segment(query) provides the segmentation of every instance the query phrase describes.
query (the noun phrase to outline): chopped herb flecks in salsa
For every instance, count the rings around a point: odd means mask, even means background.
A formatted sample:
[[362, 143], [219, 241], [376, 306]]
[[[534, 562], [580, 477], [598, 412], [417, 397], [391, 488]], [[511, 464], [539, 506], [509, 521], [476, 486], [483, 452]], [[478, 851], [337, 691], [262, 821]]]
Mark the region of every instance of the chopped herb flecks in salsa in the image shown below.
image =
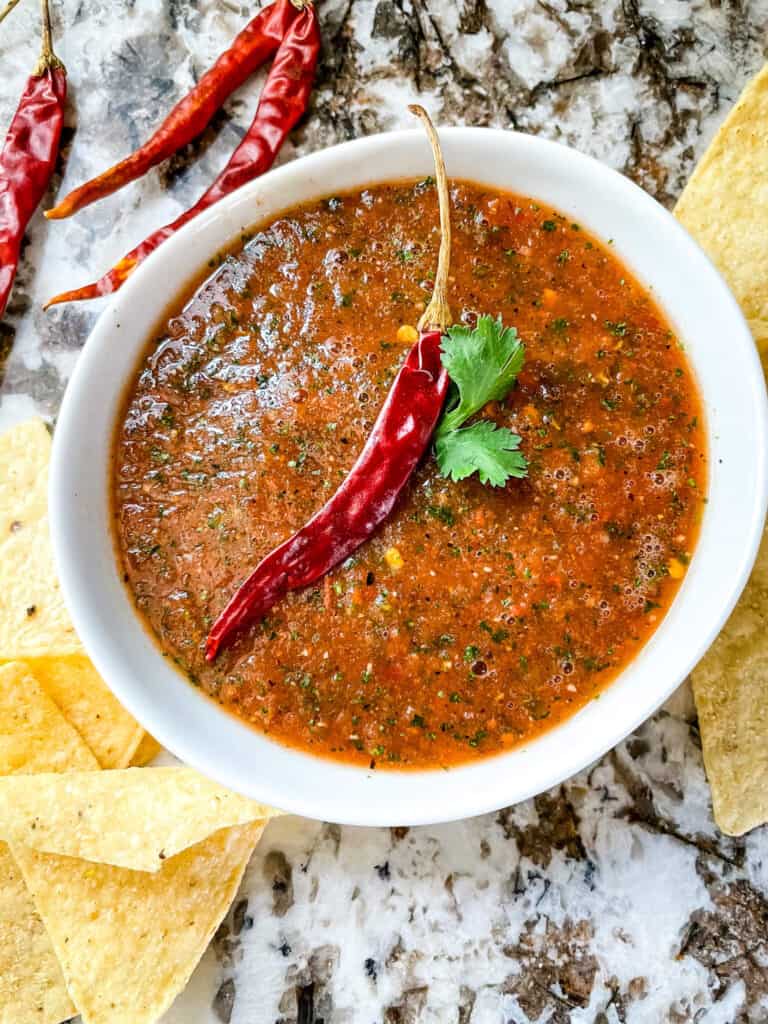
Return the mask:
[[[447, 766], [509, 749], [557, 723], [597, 696], [643, 645], [662, 619], [688, 567], [706, 492], [705, 432], [697, 391], [681, 345], [653, 300], [609, 250], [571, 220], [530, 200], [464, 183], [452, 185], [453, 246], [451, 304], [455, 321], [473, 328], [479, 315], [499, 316], [525, 346], [525, 359], [508, 394], [469, 417], [443, 454], [445, 471], [460, 479], [477, 458], [468, 430], [520, 436], [519, 452], [500, 448], [498, 458], [528, 469], [499, 486], [443, 476], [431, 451], [384, 526], [346, 562], [306, 591], [290, 594], [210, 665], [204, 660], [204, 638], [224, 605], [259, 559], [301, 526], [335, 492], [360, 451], [396, 373], [416, 337], [415, 325], [431, 293], [439, 234], [433, 180], [378, 187], [297, 208], [246, 237], [242, 248], [213, 261], [212, 274], [160, 328], [137, 370], [115, 440], [114, 489], [116, 534], [128, 585], [165, 653], [205, 692], [276, 740], [330, 757], [383, 768]], [[465, 374], [464, 402], [471, 411], [471, 377]]]

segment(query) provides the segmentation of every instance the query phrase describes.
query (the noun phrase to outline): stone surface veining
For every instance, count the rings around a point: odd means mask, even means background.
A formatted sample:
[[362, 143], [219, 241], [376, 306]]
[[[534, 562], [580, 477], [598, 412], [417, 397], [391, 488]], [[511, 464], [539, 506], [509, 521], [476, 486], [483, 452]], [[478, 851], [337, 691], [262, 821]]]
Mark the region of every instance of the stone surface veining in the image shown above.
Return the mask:
[[[234, 906], [188, 988], [168, 1014], [166, 1024], [628, 1024], [768, 1022], [768, 830], [732, 841], [715, 830], [690, 692], [684, 686], [662, 711], [602, 760], [552, 792], [497, 814], [440, 827], [364, 830], [284, 817], [270, 824]], [[325, 0], [320, 6], [325, 48], [311, 112], [281, 153], [281, 162], [333, 143], [407, 124], [406, 103], [419, 99], [442, 122], [512, 127], [568, 143], [621, 171], [670, 206], [702, 151], [747, 78], [760, 67], [768, 51], [768, 0]], [[100, 307], [96, 304], [41, 310], [45, 297], [95, 277], [154, 227], [167, 221], [205, 189], [250, 120], [262, 78], [257, 78], [234, 97], [201, 138], [146, 178], [68, 221], [49, 225], [36, 215], [6, 320], [0, 327], [0, 428], [37, 411], [54, 420], [64, 386]], [[53, 0], [57, 47], [70, 70], [71, 96], [56, 191], [78, 184], [137, 145], [242, 26], [257, 4], [224, 0]], [[0, 125], [6, 126], [37, 50], [36, 8], [26, 0], [0, 28]]]

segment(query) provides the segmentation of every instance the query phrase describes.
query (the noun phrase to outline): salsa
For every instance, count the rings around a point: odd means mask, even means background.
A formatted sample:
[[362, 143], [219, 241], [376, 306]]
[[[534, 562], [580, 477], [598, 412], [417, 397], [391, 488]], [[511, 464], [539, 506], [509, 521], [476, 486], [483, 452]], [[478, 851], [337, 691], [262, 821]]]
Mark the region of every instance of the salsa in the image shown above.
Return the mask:
[[416, 338], [415, 324], [430, 294], [439, 235], [433, 180], [378, 185], [297, 207], [243, 237], [237, 248], [210, 261], [207, 278], [179, 301], [143, 355], [116, 431], [113, 474], [115, 533], [126, 582], [162, 649], [207, 694], [275, 740], [332, 758], [383, 768], [438, 768], [493, 754], [528, 741], [596, 698], [645, 643], [668, 609], [691, 557], [706, 490], [706, 454], [700, 399], [681, 344], [652, 298], [607, 247], [562, 214], [527, 198], [465, 182], [452, 182], [453, 251], [450, 290], [455, 318], [471, 325], [485, 312], [516, 328], [526, 346], [525, 364], [509, 397], [480, 413], [521, 435], [529, 476], [500, 488], [484, 487], [476, 477], [456, 483], [441, 477], [432, 454], [425, 458], [384, 526], [356, 554], [313, 586], [289, 595], [209, 664], [204, 643], [212, 622], [261, 557], [304, 524], [338, 487], [361, 449], [401, 362]]

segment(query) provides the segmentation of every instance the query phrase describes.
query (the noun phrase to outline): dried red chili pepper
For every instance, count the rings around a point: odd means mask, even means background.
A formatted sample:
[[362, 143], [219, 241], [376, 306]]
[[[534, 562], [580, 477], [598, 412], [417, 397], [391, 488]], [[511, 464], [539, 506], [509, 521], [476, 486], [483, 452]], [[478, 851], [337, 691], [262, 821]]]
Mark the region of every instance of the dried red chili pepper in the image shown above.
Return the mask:
[[423, 331], [397, 375], [365, 446], [344, 482], [327, 504], [300, 530], [266, 557], [242, 585], [213, 625], [206, 643], [206, 656], [209, 661], [215, 658], [221, 646], [246, 624], [263, 618], [274, 604], [290, 590], [302, 588], [314, 582], [353, 553], [389, 515], [400, 493], [426, 450], [440, 415], [448, 386], [448, 375], [441, 363], [442, 330]]
[[337, 492], [299, 531], [265, 557], [237, 591], [214, 623], [206, 642], [206, 660], [213, 661], [219, 651], [243, 627], [264, 617], [288, 591], [308, 586], [351, 555], [389, 515], [395, 503], [428, 446], [442, 409], [450, 380], [440, 358], [443, 333], [451, 321], [446, 294], [450, 252], [450, 224], [448, 190], [443, 160], [435, 130], [422, 107], [411, 108], [426, 124], [435, 157], [437, 189], [440, 200], [441, 242], [434, 288], [430, 302], [419, 322], [420, 336], [397, 375], [360, 456]]
[[154, 232], [124, 257], [97, 282], [53, 297], [46, 305], [94, 298], [118, 290], [136, 266], [183, 225], [236, 189], [269, 169], [287, 135], [306, 110], [311, 93], [320, 46], [320, 37], [316, 13], [312, 4], [307, 4], [293, 21], [278, 50], [260, 98], [256, 114], [251, 126], [220, 175], [194, 206], [183, 213], [173, 222]]
[[0, 156], [0, 319], [3, 316], [16, 274], [21, 245], [27, 225], [48, 188], [58, 153], [66, 99], [67, 83], [65, 67], [52, 50], [50, 17], [47, 0], [42, 0], [42, 49], [38, 63], [29, 79], [11, 123]]
[[151, 168], [169, 157], [202, 133], [227, 98], [237, 89], [267, 60], [276, 52], [290, 26], [304, 5], [303, 0], [276, 0], [276, 2], [262, 9], [238, 35], [232, 44], [203, 76], [187, 96], [180, 101], [146, 143], [128, 157], [71, 192], [51, 210], [46, 211], [45, 216], [50, 219], [62, 219], [111, 194], [143, 175]]

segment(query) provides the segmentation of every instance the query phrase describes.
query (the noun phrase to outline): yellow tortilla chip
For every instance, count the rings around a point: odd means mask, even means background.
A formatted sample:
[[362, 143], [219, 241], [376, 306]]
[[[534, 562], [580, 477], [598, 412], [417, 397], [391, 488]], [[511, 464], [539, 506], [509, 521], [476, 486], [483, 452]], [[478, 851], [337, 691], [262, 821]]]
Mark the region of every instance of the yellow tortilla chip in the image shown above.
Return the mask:
[[[250, 855], [264, 828], [264, 821], [223, 830], [208, 817], [209, 837], [165, 861], [157, 873], [134, 871], [16, 846], [11, 850], [37, 911], [24, 902], [17, 875], [10, 875], [0, 897], [0, 1024], [53, 1024], [75, 1012], [67, 1001], [55, 956], [60, 960], [67, 988], [86, 1024], [153, 1024], [184, 986], [232, 900]], [[80, 780], [102, 778], [144, 778], [144, 789], [165, 785], [153, 769], [98, 773], [95, 758], [32, 676], [27, 666], [10, 664], [0, 668], [0, 772], [74, 768], [74, 774], [40, 776], [52, 784], [71, 783], [75, 789]], [[213, 783], [188, 781], [183, 790], [189, 799], [175, 807], [181, 814], [191, 810], [190, 795], [211, 796]], [[15, 1002], [24, 991], [35, 1004], [47, 993], [46, 1017], [30, 1014], [28, 1003]], [[132, 807], [134, 831], [144, 823], [140, 801]], [[184, 829], [195, 831], [184, 821], [177, 830], [171, 821], [170, 830], [177, 843]], [[23, 927], [4, 928], [3, 914], [23, 922]], [[57, 954], [46, 942], [40, 918]], [[121, 806], [125, 812], [129, 797], [125, 791]], [[172, 818], [174, 804], [166, 804], [165, 811]], [[0, 842], [0, 858], [7, 848]]]
[[131, 760], [131, 765], [139, 767], [147, 765], [159, 755], [163, 748], [150, 734], [144, 732], [141, 740]]
[[[740, 835], [768, 821], [768, 639], [765, 628], [765, 617], [768, 610], [768, 533], [766, 529], [750, 579], [724, 629], [692, 674], [693, 688], [699, 719], [705, 767], [712, 792], [715, 820], [722, 831], [730, 835]], [[768, 359], [763, 357], [764, 369], [768, 370]]]
[[[103, 768], [125, 767], [130, 763], [143, 734], [138, 724], [117, 702], [84, 654], [63, 602], [56, 577], [48, 533], [47, 504], [48, 470], [51, 446], [50, 434], [42, 420], [35, 418], [0, 435], [0, 661], [35, 659], [34, 669], [49, 695], [90, 746]], [[50, 656], [66, 656], [59, 663]]]
[[0, 1024], [58, 1024], [77, 1013], [68, 995], [60, 967], [49, 938], [17, 866], [5, 844], [0, 843]]
[[0, 837], [14, 846], [23, 845], [36, 850], [146, 872], [156, 872], [172, 857], [222, 828], [270, 818], [277, 811], [227, 790], [187, 767], [162, 767], [158, 768], [131, 768], [120, 771], [70, 772], [65, 775], [38, 774], [0, 779]]
[[102, 768], [124, 768], [131, 764], [145, 735], [141, 727], [112, 694], [86, 655], [70, 655], [58, 658], [47, 657], [32, 659], [29, 663], [37, 679], [65, 717], [79, 733], [96, 757]]
[[80, 652], [82, 648], [65, 607], [53, 565], [47, 514], [36, 520], [29, 518], [16, 521], [22, 524], [0, 542], [0, 661], [16, 660], [48, 654], [67, 654]]
[[0, 540], [4, 538], [15, 529], [18, 518], [38, 518], [46, 513], [48, 468], [51, 448], [51, 436], [45, 424], [41, 419], [32, 419], [0, 434]]
[[[768, 820], [768, 638], [763, 624], [768, 606], [768, 535], [764, 534], [759, 555], [746, 589], [719, 638], [691, 675], [699, 717], [705, 766], [712, 791], [715, 820], [724, 833], [739, 835]], [[768, 348], [768, 200], [768, 64], [748, 85], [700, 162], [677, 205], [675, 214], [716, 264], [734, 292], [747, 319], [765, 365]]]
[[236, 893], [246, 865], [264, 828], [263, 822], [222, 830], [166, 862], [160, 872], [149, 874], [38, 852], [20, 846], [13, 851], [51, 938], [72, 995], [85, 1024], [154, 1024], [187, 982]]
[[69, 770], [92, 771], [98, 769], [98, 763], [77, 732], [63, 717], [52, 701], [44, 692], [26, 665], [17, 663], [11, 663], [0, 667], [0, 776], [18, 773], [56, 772]]
[[705, 250], [727, 280], [748, 320], [759, 326], [768, 323], [768, 262], [766, 258], [768, 235], [768, 179], [766, 172], [768, 157], [768, 64], [747, 86], [692, 175], [675, 209], [675, 215]]
[[0, 661], [11, 661], [48, 654], [68, 654], [82, 650], [64, 603], [54, 569], [49, 533], [47, 511], [48, 461], [50, 453], [50, 438], [41, 420], [21, 425], [0, 436]]
[[[20, 873], [6, 845], [0, 842], [0, 1024], [56, 1024], [74, 1015], [75, 1009], [70, 1000], [58, 962], [45, 929]], [[24, 664], [10, 664], [0, 668], [0, 773], [64, 770], [69, 765], [88, 770], [96, 767], [96, 762], [76, 732], [65, 720]]]
[[768, 606], [768, 537], [764, 536], [758, 560], [746, 589], [725, 628], [693, 674], [693, 684], [701, 731], [705, 764], [712, 792], [715, 818], [722, 831], [731, 835], [740, 835], [768, 820], [768, 644], [766, 637], [765, 617]]

